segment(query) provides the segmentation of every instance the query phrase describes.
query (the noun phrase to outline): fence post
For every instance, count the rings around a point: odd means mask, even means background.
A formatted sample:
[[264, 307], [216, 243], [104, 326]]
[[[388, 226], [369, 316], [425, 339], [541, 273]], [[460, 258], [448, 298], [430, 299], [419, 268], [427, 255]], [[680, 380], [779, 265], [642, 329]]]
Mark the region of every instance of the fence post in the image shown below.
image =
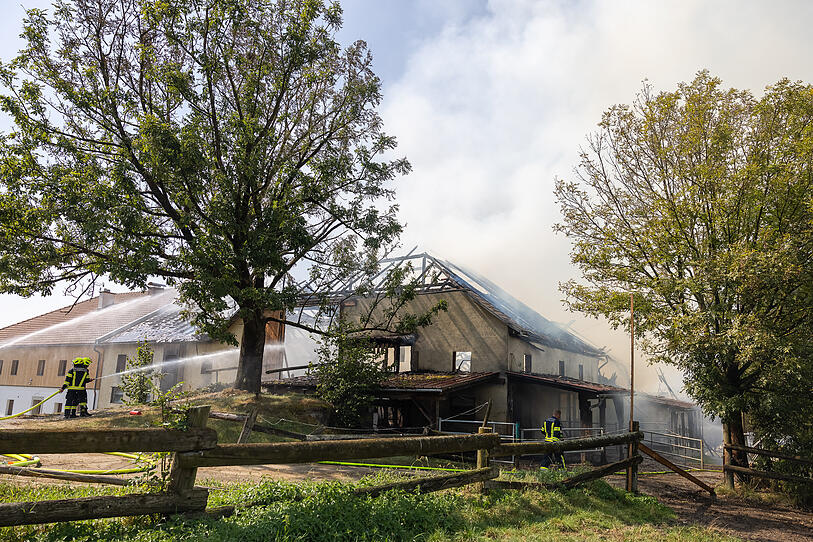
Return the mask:
[[237, 441], [239, 443], [247, 443], [254, 427], [259, 410], [259, 406], [254, 407], [244, 422], [242, 429]]
[[[635, 463], [627, 467], [627, 471], [626, 490], [630, 492], [637, 492], [638, 464]], [[628, 458], [630, 459], [638, 455], [638, 440], [637, 439], [630, 441], [628, 447]], [[639, 421], [631, 421], [631, 432], [639, 432]]]
[[700, 469], [704, 471], [704, 442], [702, 438], [700, 440]]
[[[489, 465], [489, 455], [487, 449], [478, 449], [476, 453], [477, 469], [487, 468]], [[478, 434], [490, 433], [494, 432], [491, 427], [481, 427], [478, 428]], [[486, 485], [482, 482], [478, 482], [475, 487], [476, 491], [483, 492]]]
[[[187, 493], [193, 489], [197, 472], [197, 467], [181, 467], [179, 463], [178, 452], [173, 454], [168, 490], [177, 493]], [[207, 405], [190, 408], [187, 412], [187, 419], [188, 427], [205, 427], [206, 425], [211, 406]]]

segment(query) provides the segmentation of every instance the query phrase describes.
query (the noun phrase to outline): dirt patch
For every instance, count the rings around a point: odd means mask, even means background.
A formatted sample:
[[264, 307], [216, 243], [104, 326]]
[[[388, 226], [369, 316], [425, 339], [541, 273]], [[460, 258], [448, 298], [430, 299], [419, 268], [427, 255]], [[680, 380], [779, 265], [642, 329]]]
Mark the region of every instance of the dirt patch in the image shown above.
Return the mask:
[[[204, 486], [211, 480], [222, 482], [259, 482], [263, 479], [287, 481], [333, 480], [346, 482], [357, 481], [367, 474], [372, 474], [378, 469], [313, 463], [304, 464], [211, 467], [199, 468], [197, 478], [197, 483]], [[39, 454], [44, 469], [57, 470], [115, 470], [135, 467], [134, 463], [129, 459], [106, 454]], [[2, 481], [11, 481], [23, 484], [65, 484], [65, 481], [54, 479], [8, 476], [4, 476]], [[138, 475], [122, 475], [121, 478], [131, 478]]]
[[[712, 499], [707, 492], [676, 474], [639, 475], [639, 491], [657, 498], [659, 502], [673, 509], [676, 513], [681, 524], [690, 525], [702, 525], [717, 529], [726, 533], [750, 540], [770, 542], [801, 541], [813, 541], [813, 513], [781, 505], [763, 505], [731, 496], [722, 496]], [[703, 472], [694, 474], [703, 481], [712, 486], [722, 484], [722, 473]], [[615, 476], [606, 479], [612, 484], [623, 488], [625, 482], [623, 477]]]

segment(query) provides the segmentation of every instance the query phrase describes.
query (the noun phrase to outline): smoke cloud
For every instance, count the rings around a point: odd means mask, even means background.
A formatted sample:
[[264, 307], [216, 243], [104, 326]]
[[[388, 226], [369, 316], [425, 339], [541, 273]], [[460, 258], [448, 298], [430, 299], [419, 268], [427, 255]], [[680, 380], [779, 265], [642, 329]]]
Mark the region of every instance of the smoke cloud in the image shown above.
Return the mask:
[[[782, 77], [812, 81], [813, 67], [806, 57], [813, 40], [806, 23], [813, 14], [813, 4], [801, 2], [631, 2], [529, 2], [492, 1], [472, 17], [455, 17], [431, 35], [424, 36], [408, 54], [402, 76], [386, 82], [383, 115], [388, 132], [399, 137], [399, 152], [409, 157], [415, 171], [398, 184], [398, 198], [407, 227], [404, 244], [407, 248], [417, 245], [480, 272], [547, 317], [565, 323], [575, 320], [570, 327], [625, 362], [629, 362], [629, 339], [625, 334], [611, 331], [605, 322], [586, 319], [563, 309], [558, 283], [578, 275], [569, 262], [569, 240], [553, 234], [552, 226], [560, 217], [552, 195], [555, 177], [569, 178], [586, 135], [595, 129], [603, 111], [615, 103], [630, 103], [646, 78], [658, 89], [671, 90], [703, 68], [722, 78], [726, 85], [751, 89], [755, 94]], [[636, 383], [656, 392], [659, 383], [653, 369], [637, 364]], [[673, 368], [664, 369], [677, 392], [682, 378]]]

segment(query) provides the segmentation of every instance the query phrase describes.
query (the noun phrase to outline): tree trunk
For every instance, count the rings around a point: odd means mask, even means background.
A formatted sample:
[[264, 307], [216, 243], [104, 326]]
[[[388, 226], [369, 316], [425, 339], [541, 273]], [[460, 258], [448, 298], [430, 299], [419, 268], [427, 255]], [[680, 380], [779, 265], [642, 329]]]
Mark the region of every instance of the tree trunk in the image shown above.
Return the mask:
[[263, 356], [265, 344], [266, 328], [265, 321], [261, 314], [255, 314], [243, 318], [243, 328], [236, 380], [233, 387], [259, 394], [261, 385]]
[[[723, 424], [724, 438], [724, 443], [740, 446], [746, 446], [744, 431], [742, 420], [743, 419], [741, 410], [733, 412], [725, 419]], [[741, 451], [735, 450], [729, 450], [730, 465], [748, 468], [748, 461], [747, 454]], [[738, 477], [742, 482], [745, 478], [738, 473]]]

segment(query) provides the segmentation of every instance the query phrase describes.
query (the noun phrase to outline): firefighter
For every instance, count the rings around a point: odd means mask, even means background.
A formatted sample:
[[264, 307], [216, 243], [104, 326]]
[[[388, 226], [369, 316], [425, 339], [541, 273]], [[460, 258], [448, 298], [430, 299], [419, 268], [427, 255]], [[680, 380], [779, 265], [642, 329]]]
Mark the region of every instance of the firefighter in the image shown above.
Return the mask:
[[[543, 423], [542, 432], [546, 442], [556, 442], [561, 440], [561, 423], [560, 421], [561, 413], [560, 409], [556, 409], [551, 417], [547, 418]], [[554, 464], [558, 468], [560, 464], [564, 469], [566, 467], [563, 455], [560, 453], [551, 453], [544, 457], [540, 468], [545, 469]]]
[[64, 411], [65, 418], [76, 418], [78, 409], [80, 417], [91, 416], [87, 408], [87, 396], [86, 385], [93, 380], [89, 376], [88, 367], [91, 363], [91, 359], [86, 357], [80, 357], [73, 360], [73, 368], [65, 375], [67, 376], [61, 390], [67, 389], [66, 404]]

